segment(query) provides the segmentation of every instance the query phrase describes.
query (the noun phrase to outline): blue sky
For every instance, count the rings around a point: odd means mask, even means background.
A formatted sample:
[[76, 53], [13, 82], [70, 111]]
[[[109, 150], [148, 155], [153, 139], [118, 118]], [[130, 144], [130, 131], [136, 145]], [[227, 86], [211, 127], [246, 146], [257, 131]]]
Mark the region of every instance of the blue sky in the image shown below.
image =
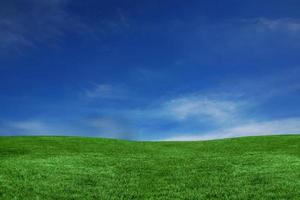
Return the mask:
[[86, 1], [58, 0], [47, 1], [33, 0], [0, 1], [0, 135], [73, 135], [103, 137], [137, 140], [196, 140], [253, 135], [284, 134], [300, 133], [300, 63], [299, 59], [300, 45], [300, 2], [296, 0], [242, 1], [237, 0], [183, 1], [175, 0], [155, 1], [132, 0], [122, 1], [102, 1], [90, 0]]

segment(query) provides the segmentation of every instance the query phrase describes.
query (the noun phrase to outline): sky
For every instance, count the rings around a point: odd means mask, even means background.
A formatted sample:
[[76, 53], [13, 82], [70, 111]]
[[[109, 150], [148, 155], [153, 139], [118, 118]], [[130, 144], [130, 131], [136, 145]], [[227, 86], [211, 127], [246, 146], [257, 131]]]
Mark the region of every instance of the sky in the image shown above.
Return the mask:
[[95, 0], [78, 1], [74, 0], [1, 0], [0, 5], [0, 135], [55, 135], [101, 137], [134, 140], [200, 140], [257, 135], [286, 134], [300, 134], [300, 129], [300, 4], [299, 0], [206, 0], [163, 0], [118, 0], [103, 1]]

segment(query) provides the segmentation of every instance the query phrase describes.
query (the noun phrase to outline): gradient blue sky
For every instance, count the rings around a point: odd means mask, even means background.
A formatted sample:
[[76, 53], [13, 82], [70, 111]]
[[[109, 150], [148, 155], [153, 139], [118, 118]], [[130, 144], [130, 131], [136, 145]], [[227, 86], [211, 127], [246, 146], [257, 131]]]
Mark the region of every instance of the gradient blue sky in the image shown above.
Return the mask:
[[10, 0], [0, 2], [0, 135], [73, 135], [106, 137], [139, 140], [195, 140], [253, 135], [300, 133], [300, 2], [296, 0], [250, 0], [246, 1], [234, 0], [185, 1], [181, 0], [148, 1], [138, 0], [101, 1], [95, 0], [80, 1], [70, 0]]

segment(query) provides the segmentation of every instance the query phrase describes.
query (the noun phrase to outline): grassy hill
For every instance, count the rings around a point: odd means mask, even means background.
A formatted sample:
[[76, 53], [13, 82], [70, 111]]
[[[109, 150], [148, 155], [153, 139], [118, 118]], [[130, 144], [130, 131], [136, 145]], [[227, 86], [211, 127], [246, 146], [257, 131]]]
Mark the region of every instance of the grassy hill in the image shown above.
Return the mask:
[[199, 142], [136, 142], [91, 138], [69, 137], [0, 137], [0, 199], [26, 199], [30, 200], [37, 199], [149, 199], [293, 199], [300, 199], [300, 135], [292, 136], [278, 136], [250, 137]]

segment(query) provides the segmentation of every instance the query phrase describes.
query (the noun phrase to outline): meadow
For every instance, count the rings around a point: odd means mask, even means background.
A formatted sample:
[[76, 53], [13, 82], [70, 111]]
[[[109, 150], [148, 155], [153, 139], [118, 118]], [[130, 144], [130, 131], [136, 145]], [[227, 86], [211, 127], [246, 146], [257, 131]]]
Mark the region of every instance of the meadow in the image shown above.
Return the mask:
[[188, 200], [201, 199], [300, 199], [300, 135], [282, 135], [280, 136], [270, 136], [248, 137], [207, 141], [191, 142], [142, 142], [95, 138], [42, 136], [10, 137], [0, 137], [0, 200], [16, 199], [27, 200], [43, 199], [101, 199], [117, 200], [124, 199], [184, 199]]

